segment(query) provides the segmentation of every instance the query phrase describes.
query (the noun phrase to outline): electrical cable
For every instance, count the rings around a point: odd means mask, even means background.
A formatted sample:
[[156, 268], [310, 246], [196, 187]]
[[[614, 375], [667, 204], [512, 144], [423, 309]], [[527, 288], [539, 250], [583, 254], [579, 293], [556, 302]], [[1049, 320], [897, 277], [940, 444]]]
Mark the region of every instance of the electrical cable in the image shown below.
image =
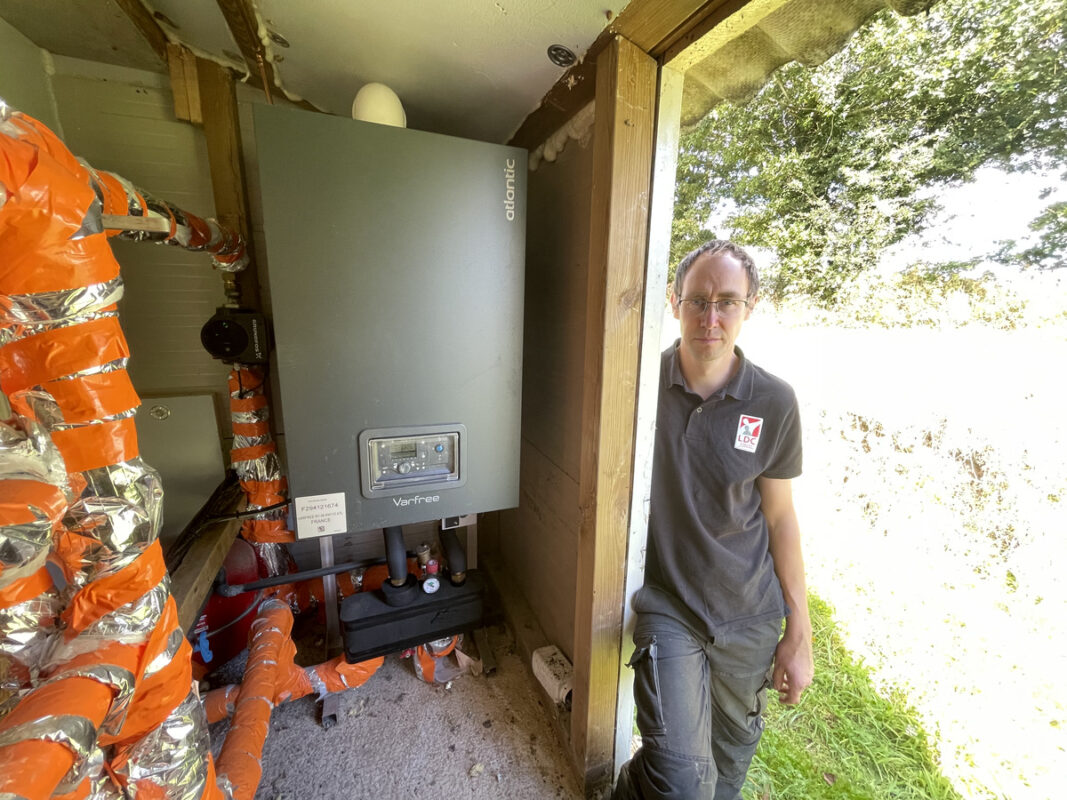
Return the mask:
[[262, 514], [288, 506], [291, 501], [287, 500], [268, 506], [227, 515], [214, 517], [203, 520], [199, 525], [197, 531], [213, 523], [237, 520], [250, 519]]

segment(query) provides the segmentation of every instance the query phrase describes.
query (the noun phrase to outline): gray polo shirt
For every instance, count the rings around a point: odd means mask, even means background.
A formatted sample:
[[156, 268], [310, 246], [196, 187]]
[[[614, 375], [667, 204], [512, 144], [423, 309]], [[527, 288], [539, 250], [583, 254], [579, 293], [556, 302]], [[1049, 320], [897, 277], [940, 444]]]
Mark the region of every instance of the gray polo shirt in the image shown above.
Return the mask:
[[784, 615], [785, 605], [769, 549], [768, 527], [761, 510], [757, 477], [788, 479], [801, 474], [802, 458], [801, 432], [797, 401], [790, 385], [748, 361], [737, 347], [740, 367], [730, 383], [706, 401], [687, 389], [677, 358], [677, 342], [662, 354], [661, 377], [653, 467], [650, 516], [644, 587], [634, 596], [634, 610], [645, 613], [665, 613], [679, 618], [709, 636]]

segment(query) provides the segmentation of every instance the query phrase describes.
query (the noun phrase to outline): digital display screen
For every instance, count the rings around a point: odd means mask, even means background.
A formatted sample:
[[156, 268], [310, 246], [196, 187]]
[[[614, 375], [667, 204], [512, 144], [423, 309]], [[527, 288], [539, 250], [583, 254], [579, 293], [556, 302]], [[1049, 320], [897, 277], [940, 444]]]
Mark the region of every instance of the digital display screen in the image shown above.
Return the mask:
[[390, 457], [394, 459], [416, 458], [417, 454], [417, 444], [413, 441], [395, 443], [390, 445]]

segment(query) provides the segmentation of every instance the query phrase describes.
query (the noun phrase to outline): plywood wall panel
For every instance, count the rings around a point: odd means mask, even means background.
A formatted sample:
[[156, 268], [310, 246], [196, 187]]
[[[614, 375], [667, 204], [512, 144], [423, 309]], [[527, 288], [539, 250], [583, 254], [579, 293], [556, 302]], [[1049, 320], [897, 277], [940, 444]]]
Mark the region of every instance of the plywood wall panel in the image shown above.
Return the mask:
[[569, 655], [573, 651], [575, 578], [577, 570], [578, 484], [581, 450], [580, 433], [584, 366], [586, 295], [592, 165], [592, 146], [570, 141], [554, 162], [544, 162], [529, 177], [526, 289], [523, 377], [523, 416], [520, 508], [501, 515], [499, 549], [507, 570], [537, 618], [547, 639]]

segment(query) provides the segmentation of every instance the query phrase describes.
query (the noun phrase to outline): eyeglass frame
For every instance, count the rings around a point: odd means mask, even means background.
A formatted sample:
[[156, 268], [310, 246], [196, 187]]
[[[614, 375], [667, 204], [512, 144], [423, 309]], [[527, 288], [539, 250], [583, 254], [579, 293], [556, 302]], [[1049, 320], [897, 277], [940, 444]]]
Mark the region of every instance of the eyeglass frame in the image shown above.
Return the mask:
[[[721, 317], [730, 317], [741, 313], [743, 309], [751, 308], [753, 304], [749, 300], [733, 297], [721, 298], [713, 301], [703, 297], [677, 299], [679, 306], [688, 302], [698, 317], [703, 317], [708, 311], [709, 307], [714, 306], [717, 314]], [[724, 312], [722, 305], [724, 303], [732, 304], [736, 303], [741, 305], [735, 307], [729, 304]]]

